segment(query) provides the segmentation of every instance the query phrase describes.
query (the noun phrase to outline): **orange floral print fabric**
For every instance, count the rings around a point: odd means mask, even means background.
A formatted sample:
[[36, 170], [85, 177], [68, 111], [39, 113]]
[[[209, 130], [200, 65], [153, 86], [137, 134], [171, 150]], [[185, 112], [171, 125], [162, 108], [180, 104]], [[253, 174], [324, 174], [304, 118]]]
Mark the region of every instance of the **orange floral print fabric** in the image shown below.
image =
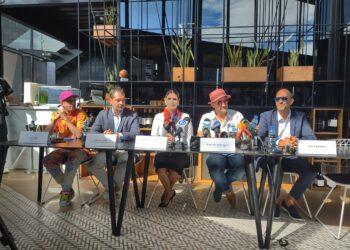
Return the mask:
[[[86, 113], [83, 110], [77, 109], [72, 113], [68, 114], [67, 117], [71, 123], [77, 127], [78, 128], [82, 129], [84, 123], [87, 119], [88, 118]], [[56, 122], [52, 132], [54, 133], [58, 133], [59, 138], [60, 137], [73, 137], [73, 135], [70, 131], [66, 123], [66, 121], [61, 118]], [[55, 113], [51, 118], [51, 122], [52, 121], [57, 118], [58, 114], [59, 113]]]

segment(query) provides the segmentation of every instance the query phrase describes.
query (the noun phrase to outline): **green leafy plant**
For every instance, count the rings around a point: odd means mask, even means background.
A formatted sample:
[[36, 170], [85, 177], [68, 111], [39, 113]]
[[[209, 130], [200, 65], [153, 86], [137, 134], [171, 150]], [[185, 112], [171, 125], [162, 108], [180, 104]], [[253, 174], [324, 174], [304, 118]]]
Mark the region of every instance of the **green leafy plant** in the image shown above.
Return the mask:
[[104, 16], [104, 24], [107, 25], [116, 25], [117, 18], [116, 11], [116, 7], [112, 5], [109, 5], [105, 7]]
[[288, 57], [288, 65], [291, 66], [299, 66], [299, 55], [302, 54], [304, 45], [304, 40], [302, 39], [301, 38], [299, 50], [294, 49], [290, 50], [290, 53]]
[[254, 41], [254, 50], [248, 50], [246, 56], [246, 62], [248, 67], [258, 67], [262, 65], [265, 62], [270, 51], [270, 47], [268, 47], [262, 51], [258, 49], [257, 45]]
[[194, 60], [194, 56], [192, 52], [191, 45], [191, 40], [189, 39], [179, 37], [176, 40], [172, 39], [172, 43], [173, 47], [172, 52], [176, 58], [180, 67], [188, 67], [190, 59]]
[[226, 47], [229, 64], [230, 67], [242, 67], [242, 41], [241, 41], [239, 46], [233, 46], [233, 48], [232, 49], [229, 43], [226, 43]]
[[118, 72], [117, 71], [117, 67], [115, 63], [113, 66], [114, 67], [108, 67], [106, 70], [106, 76], [109, 82], [110, 81], [117, 81]]

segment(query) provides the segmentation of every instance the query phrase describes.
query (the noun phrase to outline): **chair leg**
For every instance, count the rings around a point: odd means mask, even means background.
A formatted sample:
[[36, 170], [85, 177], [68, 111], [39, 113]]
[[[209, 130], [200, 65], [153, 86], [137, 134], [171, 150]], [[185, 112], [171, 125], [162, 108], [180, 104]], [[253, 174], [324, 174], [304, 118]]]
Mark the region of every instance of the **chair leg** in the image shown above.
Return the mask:
[[183, 174], [185, 178], [185, 181], [189, 190], [194, 204], [196, 209], [198, 209], [193, 193], [192, 189], [191, 184], [188, 180], [188, 178], [185, 170], [183, 170]]
[[206, 210], [208, 203], [211, 193], [214, 182], [212, 181], [210, 186], [208, 192], [205, 205], [203, 209], [203, 211], [207, 211]]
[[251, 215], [251, 211], [249, 203], [247, 196], [245, 187], [244, 186], [243, 180], [241, 180], [241, 184], [243, 189], [243, 193], [247, 207], [249, 215], [250, 213]]
[[82, 199], [81, 197], [80, 186], [80, 182], [79, 178], [80, 178], [79, 170], [78, 170], [76, 175], [77, 185], [78, 191], [78, 195], [79, 199], [78, 197], [80, 203], [80, 207], [82, 207], [86, 204], [85, 203]]
[[339, 224], [338, 235], [337, 239], [339, 240], [341, 237], [340, 238], [342, 225], [343, 223], [343, 219], [345, 204], [346, 195], [347, 191], [347, 190], [346, 186], [344, 189], [343, 199], [342, 203], [341, 212]]
[[45, 189], [44, 193], [42, 197], [42, 199], [40, 203], [43, 204], [44, 204], [48, 201], [50, 200], [50, 199], [46, 201], [44, 199], [46, 195], [48, 190], [53, 177], [51, 175], [48, 183]]
[[96, 192], [94, 195], [94, 193], [90, 196], [89, 200], [85, 204], [89, 206], [95, 202], [102, 197], [100, 195], [100, 191], [98, 187], [98, 186], [100, 183], [101, 182], [96, 183], [96, 182], [92, 176], [90, 175], [89, 177], [93, 183], [95, 187]]
[[345, 188], [343, 196], [343, 200], [342, 202], [340, 218], [339, 222], [338, 233], [336, 234], [333, 232], [331, 230], [326, 224], [324, 224], [318, 216], [319, 213], [322, 209], [326, 201], [329, 197], [335, 188], [334, 186], [329, 192], [326, 197], [323, 201], [320, 207], [316, 213], [314, 217], [323, 227], [337, 239], [339, 240], [346, 235], [344, 233], [342, 237], [341, 234], [341, 230], [343, 222], [343, 218], [345, 205], [345, 201], [347, 190], [346, 186]]
[[267, 204], [268, 201], [270, 197], [270, 189], [268, 189], [266, 198], [264, 204], [262, 214], [262, 216], [264, 216]]
[[157, 183], [156, 181], [155, 187], [154, 187], [148, 202], [147, 207], [148, 209], [149, 207], [154, 195], [159, 182], [160, 181], [158, 177]]

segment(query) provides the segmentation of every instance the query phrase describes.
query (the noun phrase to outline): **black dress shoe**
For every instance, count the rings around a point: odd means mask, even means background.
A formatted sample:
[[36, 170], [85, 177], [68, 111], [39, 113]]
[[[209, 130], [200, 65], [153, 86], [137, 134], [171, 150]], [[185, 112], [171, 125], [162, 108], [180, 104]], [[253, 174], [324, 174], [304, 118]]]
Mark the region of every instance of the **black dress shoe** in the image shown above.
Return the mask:
[[286, 206], [288, 205], [286, 204], [284, 200], [281, 205], [283, 209], [289, 214], [290, 218], [291, 218], [296, 221], [303, 222], [305, 221], [299, 214], [297, 210], [295, 205]]
[[281, 218], [280, 217], [280, 206], [281, 205], [277, 204], [275, 206], [274, 218], [277, 219]]
[[162, 202], [157, 206], [161, 208], [164, 207], [168, 207], [169, 203], [172, 201], [176, 194], [175, 190], [173, 190], [173, 194], [168, 202], [166, 204], [162, 199]]

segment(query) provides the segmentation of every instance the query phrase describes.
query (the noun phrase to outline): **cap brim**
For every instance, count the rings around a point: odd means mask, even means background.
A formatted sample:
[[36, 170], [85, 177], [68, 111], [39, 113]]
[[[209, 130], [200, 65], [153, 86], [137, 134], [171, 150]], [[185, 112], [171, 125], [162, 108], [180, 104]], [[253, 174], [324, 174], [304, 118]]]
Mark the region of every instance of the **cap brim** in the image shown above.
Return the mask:
[[60, 101], [62, 102], [72, 97], [77, 98], [80, 96], [78, 95], [72, 95], [68, 97], [67, 97], [63, 100]]
[[225, 96], [221, 96], [210, 102], [207, 103], [210, 104], [211, 104], [215, 102], [224, 97], [228, 97], [226, 98], [231, 99], [231, 95], [223, 95]]

